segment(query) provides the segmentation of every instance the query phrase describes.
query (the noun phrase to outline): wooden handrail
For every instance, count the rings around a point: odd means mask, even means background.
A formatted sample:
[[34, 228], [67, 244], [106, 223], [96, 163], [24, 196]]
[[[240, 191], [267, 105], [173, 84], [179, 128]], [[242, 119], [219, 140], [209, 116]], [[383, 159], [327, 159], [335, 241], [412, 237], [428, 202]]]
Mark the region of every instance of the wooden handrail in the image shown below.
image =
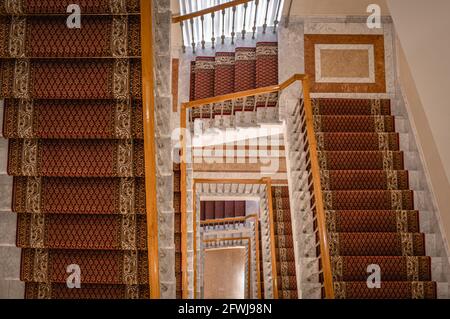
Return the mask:
[[[303, 95], [306, 118], [307, 136], [309, 143], [309, 151], [311, 159], [311, 169], [314, 187], [314, 196], [316, 203], [316, 211], [318, 226], [320, 252], [323, 274], [325, 293], [325, 297], [329, 299], [333, 299], [334, 295], [329, 248], [325, 218], [325, 214], [322, 191], [320, 180], [320, 169], [317, 151], [317, 142], [315, 136], [313, 121], [313, 114], [310, 96], [309, 77], [303, 74], [295, 74], [288, 79], [280, 84], [234, 93], [182, 103], [181, 112], [181, 127], [186, 129], [187, 109], [191, 109], [200, 107], [206, 104], [219, 103], [231, 100], [238, 99], [263, 94], [278, 92], [282, 91], [294, 83], [300, 81], [303, 89]], [[226, 183], [259, 184], [272, 183], [264, 179], [258, 180], [218, 179], [197, 179], [197, 183]], [[274, 283], [274, 287], [277, 286], [276, 271], [275, 267]], [[274, 296], [278, 296], [278, 291], [274, 289]], [[272, 205], [269, 206], [270, 211], [273, 217]], [[271, 236], [274, 236], [274, 232], [271, 228]], [[272, 201], [271, 195], [268, 200]]]
[[214, 224], [230, 223], [237, 222], [244, 222], [249, 219], [257, 217], [257, 215], [256, 214], [252, 214], [250, 215], [239, 217], [233, 217], [218, 219], [211, 219], [205, 220], [200, 222], [201, 225]]
[[191, 108], [196, 108], [208, 104], [219, 103], [224, 102], [229, 100], [233, 100], [257, 95], [278, 92], [284, 90], [292, 84], [298, 81], [302, 81], [308, 76], [301, 74], [295, 74], [288, 79], [280, 84], [263, 87], [244, 91], [206, 98], [183, 103], [182, 104], [182, 108], [190, 109]]
[[207, 184], [222, 184], [220, 183], [227, 184], [234, 184], [232, 183], [241, 184], [266, 184], [266, 181], [263, 179], [200, 179], [196, 178], [195, 181], [196, 183]]
[[310, 90], [308, 78], [303, 80], [303, 88], [304, 102], [306, 121], [307, 137], [308, 137], [311, 167], [316, 208], [317, 223], [319, 235], [320, 248], [325, 292], [325, 297], [328, 299], [334, 299], [334, 292], [332, 274], [328, 239], [326, 225], [326, 221], [321, 183], [320, 172], [317, 150], [317, 143], [314, 128], [314, 119], [310, 96]]
[[278, 286], [276, 260], [276, 250], [275, 239], [274, 222], [272, 196], [271, 182], [271, 178], [266, 178], [267, 188], [267, 195], [269, 214], [270, 239], [271, 249], [271, 258], [272, 262], [271, 264], [272, 269], [273, 289], [273, 293], [274, 299], [278, 299]]
[[150, 298], [159, 300], [160, 296], [159, 267], [158, 237], [158, 224], [156, 166], [155, 133], [154, 83], [153, 48], [153, 40], [152, 1], [140, 0], [141, 18], [141, 39], [142, 61], [142, 97], [143, 111], [144, 145], [145, 177], [147, 229], [148, 263], [148, 272], [149, 280]]
[[252, 1], [253, 0], [234, 0], [229, 2], [218, 5], [198, 11], [183, 15], [174, 15], [172, 18], [172, 23], [177, 23], [197, 17], [203, 16], [215, 12], [221, 11], [228, 8], [232, 7]]

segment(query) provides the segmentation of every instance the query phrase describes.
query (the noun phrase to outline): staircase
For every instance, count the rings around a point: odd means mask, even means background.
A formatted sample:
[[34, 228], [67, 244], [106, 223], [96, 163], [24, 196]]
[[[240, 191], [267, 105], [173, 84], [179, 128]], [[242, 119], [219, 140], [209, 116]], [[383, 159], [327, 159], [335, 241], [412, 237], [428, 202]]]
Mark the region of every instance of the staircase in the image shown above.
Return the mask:
[[219, 219], [227, 218], [244, 217], [246, 214], [246, 201], [201, 201], [200, 215], [200, 220], [204, 220]]
[[[148, 259], [148, 244], [146, 194], [144, 162], [144, 133], [141, 71], [140, 1], [81, 1], [82, 28], [68, 28], [66, 22], [68, 1], [45, 2], [31, 0], [18, 7], [0, 4], [0, 29], [5, 38], [0, 51], [2, 90], [0, 96], [5, 99], [3, 136], [9, 139], [8, 172], [14, 179], [12, 190], [12, 209], [17, 215], [17, 246], [22, 248], [20, 279], [25, 282], [25, 298], [72, 298], [81, 299], [150, 298], [149, 266], [155, 261]], [[69, 265], [79, 266], [82, 279], [81, 288], [69, 289], [66, 283]], [[158, 192], [164, 192], [165, 181], [159, 173], [164, 167], [160, 164], [156, 180], [160, 182]], [[158, 196], [158, 204], [162, 213], [169, 202]], [[167, 294], [169, 280], [161, 278], [163, 295]], [[160, 118], [164, 110], [158, 109], [156, 128], [161, 127]], [[164, 3], [160, 2], [161, 7], [156, 15], [160, 22]], [[156, 150], [158, 161], [161, 156], [161, 148], [158, 143]], [[167, 248], [166, 239], [162, 238], [162, 251]], [[162, 137], [158, 129], [157, 139]], [[151, 293], [159, 296], [159, 290]]]
[[[410, 187], [409, 176], [404, 164], [404, 153], [400, 150], [399, 135], [395, 129], [395, 117], [391, 116], [390, 100], [356, 100], [318, 99], [313, 101], [314, 115], [314, 125], [318, 144], [321, 174], [321, 182], [324, 195], [335, 294], [336, 298], [436, 298], [436, 284], [431, 277], [431, 258], [427, 256], [425, 234], [421, 232], [418, 215], [424, 213], [415, 210], [414, 194]], [[366, 282], [368, 276], [367, 269], [371, 264], [380, 265], [382, 283], [379, 289], [369, 289]]]
[[[214, 133], [219, 129], [223, 130], [247, 127], [256, 127], [261, 124], [279, 124], [278, 117], [278, 99], [276, 94], [259, 95], [237, 100], [230, 99], [221, 103], [206, 103], [208, 98], [230, 94], [234, 93], [278, 84], [278, 54], [276, 36], [271, 32], [265, 35], [260, 30], [254, 41], [238, 41], [235, 47], [224, 46], [218, 47], [212, 52], [205, 51], [205, 53], [199, 52], [191, 64], [190, 87], [190, 101], [206, 99], [203, 106], [193, 109], [190, 115], [191, 127], [195, 136], [206, 133]], [[262, 38], [267, 38], [271, 41], [258, 41], [258, 35]]]
[[274, 223], [276, 250], [276, 261], [278, 288], [278, 295], [280, 299], [298, 299], [295, 257], [292, 230], [291, 216], [289, 196], [289, 190], [287, 186], [272, 186], [272, 200], [274, 212]]

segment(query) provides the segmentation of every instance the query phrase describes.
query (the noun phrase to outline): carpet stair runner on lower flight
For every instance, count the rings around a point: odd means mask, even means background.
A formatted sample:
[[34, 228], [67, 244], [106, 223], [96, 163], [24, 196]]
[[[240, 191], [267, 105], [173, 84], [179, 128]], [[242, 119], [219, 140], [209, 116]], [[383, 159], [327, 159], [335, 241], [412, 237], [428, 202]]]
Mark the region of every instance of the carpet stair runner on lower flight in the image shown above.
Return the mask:
[[[426, 256], [425, 243], [425, 235], [420, 232], [419, 213], [414, 207], [413, 191], [409, 189], [408, 173], [404, 168], [403, 152], [399, 148], [399, 136], [395, 131], [395, 118], [390, 116], [390, 100], [328, 99], [313, 99], [314, 123], [317, 140], [321, 177], [335, 293], [335, 298], [436, 298], [436, 284], [431, 277], [431, 258]], [[381, 288], [367, 288], [367, 267], [373, 264], [380, 266], [381, 272]]]
[[[66, 23], [68, 0], [27, 1], [3, 1], [0, 7], [0, 79], [2, 85], [0, 95], [5, 101], [3, 133], [9, 140], [8, 173], [14, 176], [12, 210], [17, 213], [17, 246], [22, 248], [21, 280], [25, 282], [25, 298], [149, 298], [149, 292], [142, 122], [139, 0], [77, 0], [84, 14], [81, 28], [68, 28]], [[66, 282], [68, 265], [79, 265], [81, 272], [81, 289], [68, 289]]]
[[[260, 270], [260, 279], [259, 277], [260, 287], [261, 299], [265, 299], [265, 293], [264, 288], [265, 290], [264, 281], [264, 270], [263, 265], [262, 242], [261, 235], [260, 235], [258, 245], [259, 245], [259, 261], [256, 262], [259, 262]], [[261, 234], [261, 223], [258, 223], [258, 228], [259, 234]]]
[[[278, 48], [276, 42], [258, 42], [255, 47], [236, 47], [234, 52], [221, 52], [217, 51], [214, 56], [197, 56], [195, 60], [191, 62], [190, 100], [195, 100], [237, 92], [278, 84]], [[206, 108], [201, 114], [199, 108], [194, 111], [193, 118], [208, 118], [212, 115]], [[244, 110], [249, 111], [253, 111], [255, 102], [253, 98], [248, 98], [245, 104]], [[222, 115], [230, 115], [232, 110], [231, 103], [226, 103]], [[215, 106], [213, 116], [222, 114], [222, 109], [220, 104]], [[234, 111], [243, 111], [243, 101], [238, 102], [234, 107]], [[268, 100], [267, 106], [271, 107], [276, 105], [276, 95]], [[258, 99], [256, 102], [258, 107], [267, 105], [264, 99]]]
[[227, 218], [246, 217], [246, 201], [201, 201], [201, 211], [200, 209], [201, 217], [200, 215], [201, 220], [222, 219]]
[[277, 273], [278, 295], [279, 299], [298, 299], [296, 272], [293, 241], [291, 215], [289, 203], [289, 193], [288, 186], [272, 186], [272, 198], [275, 238], [276, 260]]

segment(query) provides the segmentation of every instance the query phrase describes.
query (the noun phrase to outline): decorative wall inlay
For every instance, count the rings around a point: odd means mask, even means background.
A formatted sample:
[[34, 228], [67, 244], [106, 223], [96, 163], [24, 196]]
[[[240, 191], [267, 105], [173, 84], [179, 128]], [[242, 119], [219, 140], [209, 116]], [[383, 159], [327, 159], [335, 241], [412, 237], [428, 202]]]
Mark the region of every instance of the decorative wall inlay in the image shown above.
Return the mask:
[[357, 44], [353, 45], [341, 44], [317, 44], [315, 47], [315, 66], [316, 82], [321, 83], [375, 83], [375, 78], [374, 46], [371, 44]]
[[[342, 93], [386, 93], [384, 35], [341, 35], [319, 34], [305, 34], [304, 40], [305, 44], [305, 72], [311, 77], [311, 92]], [[343, 61], [353, 55], [352, 60], [361, 60], [353, 65], [351, 60], [346, 65]], [[364, 63], [364, 54], [363, 50], [367, 52], [366, 56], [367, 60]], [[332, 60], [337, 59], [337, 64], [333, 65]], [[364, 74], [364, 68], [367, 70], [368, 74]], [[341, 77], [338, 73], [342, 73]]]

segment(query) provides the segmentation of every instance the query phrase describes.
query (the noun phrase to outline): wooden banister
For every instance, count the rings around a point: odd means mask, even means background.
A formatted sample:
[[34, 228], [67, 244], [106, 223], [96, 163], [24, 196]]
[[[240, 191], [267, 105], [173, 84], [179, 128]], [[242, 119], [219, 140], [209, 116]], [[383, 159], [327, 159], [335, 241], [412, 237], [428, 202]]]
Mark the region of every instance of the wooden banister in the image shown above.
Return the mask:
[[307, 137], [308, 137], [312, 177], [313, 181], [314, 195], [316, 207], [316, 213], [318, 230], [319, 234], [320, 250], [322, 265], [324, 283], [325, 295], [326, 299], [334, 299], [334, 294], [332, 274], [328, 239], [326, 225], [326, 221], [320, 175], [320, 169], [317, 151], [317, 143], [315, 135], [313, 113], [310, 96], [310, 90], [308, 78], [306, 77], [303, 81], [303, 91], [306, 121]]
[[200, 107], [207, 104], [211, 104], [224, 102], [229, 100], [233, 100], [248, 97], [263, 94], [278, 92], [284, 90], [292, 84], [298, 81], [301, 81], [307, 76], [302, 74], [295, 74], [282, 83], [277, 85], [273, 85], [249, 90], [233, 93], [212, 97], [201, 99], [183, 103], [182, 106], [187, 109]]
[[200, 179], [196, 178], [195, 181], [196, 183], [209, 184], [222, 184], [220, 183], [229, 184], [235, 183], [238, 184], [266, 184], [266, 181], [263, 179]]
[[141, 18], [141, 39], [142, 61], [142, 97], [143, 111], [144, 145], [145, 177], [146, 208], [147, 228], [148, 264], [148, 270], [150, 293], [150, 298], [155, 299], [160, 298], [159, 265], [158, 238], [158, 224], [156, 167], [155, 132], [155, 125], [154, 120], [155, 116], [154, 99], [154, 77], [153, 54], [153, 36], [152, 5], [152, 1], [140, 0]]
[[190, 13], [183, 15], [174, 15], [172, 18], [172, 23], [178, 23], [184, 21], [189, 20], [193, 18], [202, 16], [216, 12], [232, 7], [252, 1], [253, 0], [236, 0], [218, 5], [205, 9], [195, 12]]
[[200, 222], [201, 225], [220, 224], [227, 223], [244, 222], [249, 219], [257, 217], [257, 215], [253, 214], [251, 215], [250, 215], [239, 217], [234, 217], [218, 219], [211, 219], [205, 220]]

